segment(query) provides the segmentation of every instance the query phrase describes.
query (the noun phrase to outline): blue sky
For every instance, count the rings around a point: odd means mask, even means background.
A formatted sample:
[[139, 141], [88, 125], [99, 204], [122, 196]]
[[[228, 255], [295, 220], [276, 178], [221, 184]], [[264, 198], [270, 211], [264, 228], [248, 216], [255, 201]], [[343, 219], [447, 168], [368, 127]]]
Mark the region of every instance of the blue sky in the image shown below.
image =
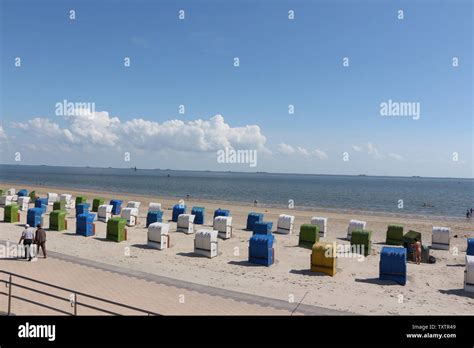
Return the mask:
[[[1, 13], [1, 163], [15, 163], [15, 153], [21, 152], [21, 164], [90, 165], [122, 167], [133, 165], [152, 168], [354, 174], [473, 177], [473, 114], [472, 26], [473, 6], [471, 1], [257, 1], [23, 1], [1, 0]], [[93, 115], [79, 121], [55, 115], [55, 104], [65, 99], [74, 102], [94, 102], [99, 120]], [[216, 163], [216, 152], [229, 145], [236, 149], [258, 149], [258, 164], [255, 169], [245, 164]], [[420, 103], [421, 113], [418, 121], [408, 117], [381, 117], [379, 104], [388, 100]], [[123, 67], [123, 57], [131, 57], [131, 67]], [[342, 57], [350, 57], [350, 67], [342, 67]], [[123, 152], [131, 153], [131, 163], [123, 161]], [[240, 57], [240, 68], [233, 67], [233, 57]], [[288, 20], [288, 10], [295, 10], [295, 20]], [[14, 67], [15, 56], [21, 58], [22, 67]], [[452, 67], [452, 57], [459, 57], [459, 67]], [[295, 105], [295, 115], [288, 114], [288, 104]], [[185, 21], [177, 18], [181, 8], [186, 14]], [[179, 104], [185, 105], [186, 114], [178, 114]], [[73, 22], [68, 16], [71, 9], [77, 12]], [[399, 9], [404, 11], [404, 20], [396, 18]], [[349, 153], [349, 161], [343, 161], [343, 152]], [[459, 154], [457, 162], [452, 160], [454, 151]]]

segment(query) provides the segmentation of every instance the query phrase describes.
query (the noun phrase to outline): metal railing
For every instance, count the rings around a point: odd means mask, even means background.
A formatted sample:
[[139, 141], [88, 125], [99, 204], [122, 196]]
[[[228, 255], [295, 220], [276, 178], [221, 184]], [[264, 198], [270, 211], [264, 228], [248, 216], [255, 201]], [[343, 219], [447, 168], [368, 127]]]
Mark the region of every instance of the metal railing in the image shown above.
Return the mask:
[[[160, 316], [160, 314], [136, 307], [109, 300], [96, 296], [77, 291], [38, 280], [10, 272], [0, 270], [0, 273], [8, 275], [8, 280], [0, 279], [0, 283], [4, 283], [8, 290], [8, 292], [0, 291], [0, 295], [4, 295], [8, 296], [8, 310], [7, 315], [12, 315], [12, 299], [15, 299], [46, 308], [66, 315], [77, 316], [78, 307], [80, 306], [95, 310], [104, 313], [112, 315], [123, 315], [119, 313], [78, 301], [78, 295], [85, 299], [90, 299], [125, 309], [132, 310], [140, 314], [153, 315]], [[37, 302], [30, 299], [13, 294], [13, 287], [15, 287], [53, 298], [61, 301], [70, 303], [72, 309], [72, 313], [64, 310], [47, 305], [43, 303]], [[13, 277], [28, 281], [51, 288], [67, 292], [70, 294], [69, 298], [57, 295], [14, 282]]]

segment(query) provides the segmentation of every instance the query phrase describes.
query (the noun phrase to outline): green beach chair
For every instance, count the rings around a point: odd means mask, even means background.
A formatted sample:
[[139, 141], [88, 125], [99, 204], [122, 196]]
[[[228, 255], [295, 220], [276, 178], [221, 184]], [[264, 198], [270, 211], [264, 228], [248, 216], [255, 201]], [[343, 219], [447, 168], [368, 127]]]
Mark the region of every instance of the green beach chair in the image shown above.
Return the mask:
[[37, 199], [36, 193], [35, 191], [31, 191], [29, 194], [30, 199], [30, 203], [35, 203], [36, 197]]
[[63, 210], [55, 210], [50, 213], [50, 225], [49, 229], [51, 230], [58, 231], [66, 230], [67, 228], [66, 218], [67, 212]]
[[117, 217], [112, 217], [107, 223], [107, 228], [106, 239], [112, 241], [119, 242], [123, 241], [127, 239], [127, 232], [125, 227], [127, 222], [127, 220], [123, 218]]
[[59, 202], [54, 202], [53, 205], [53, 211], [60, 210], [66, 211], [66, 204], [65, 206], [66, 202], [64, 201], [57, 201]]
[[310, 224], [302, 224], [300, 228], [299, 241], [298, 246], [307, 248], [312, 249], [314, 243], [320, 242], [319, 241], [319, 226]]
[[387, 230], [386, 237], [386, 244], [393, 245], [403, 245], [403, 231], [404, 227], [400, 225], [396, 225], [392, 224], [393, 225], [389, 225]]
[[87, 203], [87, 197], [83, 196], [77, 196], [75, 202], [75, 206], [76, 206], [83, 203]]
[[96, 198], [93, 200], [92, 211], [93, 212], [98, 212], [98, 208], [99, 206], [104, 204], [105, 200], [101, 198]]
[[5, 222], [14, 223], [19, 221], [18, 213], [19, 209], [19, 206], [16, 204], [12, 204], [4, 207], [4, 220]]
[[353, 232], [352, 230], [351, 241], [351, 246], [359, 246], [356, 249], [358, 252], [361, 248], [364, 256], [368, 256], [370, 253], [372, 245], [371, 243], [372, 231], [370, 230], [354, 230]]

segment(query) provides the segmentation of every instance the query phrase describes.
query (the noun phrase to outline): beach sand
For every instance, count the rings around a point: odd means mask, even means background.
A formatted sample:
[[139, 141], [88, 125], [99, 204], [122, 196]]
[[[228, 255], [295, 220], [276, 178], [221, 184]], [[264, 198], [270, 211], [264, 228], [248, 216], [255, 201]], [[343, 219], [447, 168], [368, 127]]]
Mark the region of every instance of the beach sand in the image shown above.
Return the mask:
[[[69, 210], [67, 232], [48, 231], [47, 248], [53, 251], [127, 268], [210, 286], [289, 301], [359, 314], [376, 314], [463, 315], [474, 314], [474, 295], [463, 292], [466, 237], [474, 237], [473, 223], [464, 219], [415, 217], [411, 216], [320, 211], [255, 207], [251, 204], [195, 200], [191, 198], [185, 201], [189, 212], [193, 206], [204, 206], [206, 210], [205, 228], [211, 226], [213, 210], [220, 208], [230, 209], [233, 220], [233, 237], [228, 240], [219, 240], [219, 256], [212, 259], [193, 255], [194, 236], [175, 231], [177, 225], [171, 222], [170, 234], [171, 248], [163, 251], [147, 248], [146, 212], [150, 201], [161, 203], [164, 211], [164, 221], [171, 220], [172, 208], [178, 199], [138, 196], [127, 194], [79, 191], [66, 188], [22, 187], [34, 191], [42, 197], [46, 197], [46, 192], [69, 193], [75, 196], [86, 195], [90, 203], [96, 197], [105, 198], [106, 202], [113, 198], [127, 201], [132, 200], [141, 201], [139, 224], [134, 227], [128, 227], [128, 240], [120, 243], [105, 240], [107, 224], [96, 221], [96, 235], [91, 238], [75, 235], [74, 210]], [[453, 236], [450, 251], [432, 250], [430, 254], [436, 257], [436, 263], [416, 265], [410, 261], [407, 266], [408, 281], [405, 287], [394, 283], [379, 281], [379, 253], [384, 244], [387, 226], [392, 223], [405, 225], [405, 231], [411, 229], [421, 232], [423, 244], [431, 244], [431, 226], [450, 227]], [[337, 259], [338, 273], [333, 277], [309, 272], [311, 250], [297, 247], [300, 224], [309, 222], [312, 216], [328, 217], [327, 237], [321, 241], [351, 244], [345, 240], [349, 219], [367, 220], [367, 228], [373, 231], [371, 255], [362, 260], [357, 256]], [[273, 221], [275, 230], [278, 214], [296, 215], [293, 235], [276, 235], [275, 249], [276, 263], [270, 267], [248, 264], [248, 242], [252, 233], [245, 230], [247, 214], [252, 211], [265, 213], [265, 221]], [[23, 228], [20, 224], [2, 223], [0, 225], [0, 240], [17, 243]], [[20, 188], [18, 184], [0, 183], [2, 188], [14, 187]], [[45, 219], [45, 227], [49, 226], [50, 206]], [[26, 223], [26, 213], [22, 211], [20, 223]], [[0, 208], [0, 220], [3, 221], [4, 208]]]

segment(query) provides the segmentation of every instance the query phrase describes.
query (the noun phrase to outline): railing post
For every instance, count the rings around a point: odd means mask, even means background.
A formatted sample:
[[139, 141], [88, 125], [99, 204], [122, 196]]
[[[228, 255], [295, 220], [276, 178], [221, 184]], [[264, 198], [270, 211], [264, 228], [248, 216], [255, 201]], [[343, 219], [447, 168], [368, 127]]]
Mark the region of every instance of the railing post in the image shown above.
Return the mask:
[[75, 293], [74, 296], [74, 316], [77, 316], [77, 293]]
[[12, 287], [12, 276], [10, 273], [9, 278], [9, 285], [8, 302], [8, 314], [10, 317], [11, 313], [11, 303]]

